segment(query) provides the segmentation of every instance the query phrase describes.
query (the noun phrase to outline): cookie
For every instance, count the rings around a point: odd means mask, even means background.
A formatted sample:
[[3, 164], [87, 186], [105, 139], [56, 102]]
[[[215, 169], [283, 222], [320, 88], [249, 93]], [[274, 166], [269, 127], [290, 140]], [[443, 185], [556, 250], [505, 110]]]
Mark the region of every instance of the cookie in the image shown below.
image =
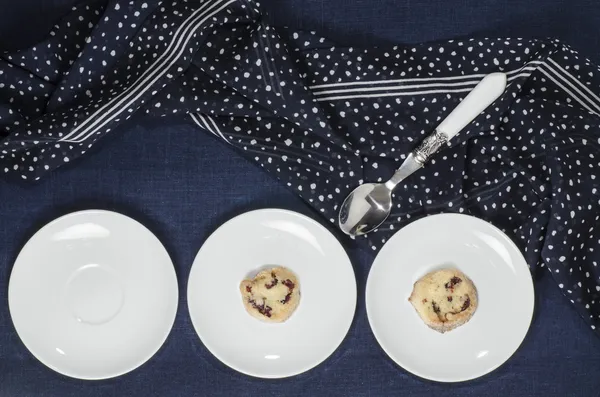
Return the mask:
[[249, 314], [258, 319], [266, 322], [277, 323], [284, 322], [291, 316], [298, 306], [300, 299], [300, 287], [299, 282], [294, 273], [284, 267], [275, 267], [271, 269], [262, 271], [255, 276], [252, 280], [247, 279], [242, 281], [239, 288], [242, 295], [243, 303], [246, 310]]
[[450, 268], [430, 272], [416, 282], [409, 300], [425, 324], [431, 328], [441, 333], [455, 329], [469, 321], [477, 309], [478, 299], [476, 287], [468, 277], [457, 269]]

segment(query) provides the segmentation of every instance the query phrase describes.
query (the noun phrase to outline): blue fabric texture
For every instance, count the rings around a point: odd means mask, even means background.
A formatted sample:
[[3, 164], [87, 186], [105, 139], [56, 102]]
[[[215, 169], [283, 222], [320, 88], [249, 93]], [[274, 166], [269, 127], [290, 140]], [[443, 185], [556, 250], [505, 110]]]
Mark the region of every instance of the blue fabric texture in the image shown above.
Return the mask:
[[[513, 54], [505, 58], [484, 54], [484, 61], [465, 62], [469, 76], [503, 68], [511, 71], [513, 86], [490, 118], [485, 117], [438, 162], [438, 169], [450, 169], [467, 158], [477, 162], [457, 168], [458, 174], [444, 177], [449, 182], [467, 177], [467, 190], [459, 190], [457, 202], [450, 200], [454, 187], [445, 186], [436, 206], [431, 197], [403, 197], [397, 227], [427, 213], [446, 210], [467, 211], [494, 221], [519, 240], [539, 281], [537, 313], [530, 335], [515, 357], [492, 375], [464, 385], [436, 385], [411, 377], [388, 360], [372, 338], [364, 311], [364, 282], [373, 256], [344, 239], [353, 257], [359, 285], [359, 308], [350, 334], [338, 351], [319, 368], [293, 379], [270, 382], [249, 379], [222, 366], [202, 347], [193, 331], [182, 299], [173, 333], [161, 351], [138, 371], [117, 379], [92, 384], [64, 378], [44, 368], [25, 349], [14, 332], [6, 306], [0, 308], [0, 395], [376, 395], [428, 395], [437, 392], [460, 395], [595, 395], [599, 385], [594, 375], [600, 364], [590, 353], [598, 342], [560, 294], [577, 294], [573, 303], [592, 326], [588, 305], [593, 305], [597, 276], [589, 244], [580, 248], [566, 224], [548, 229], [548, 224], [568, 219], [575, 210], [579, 219], [586, 219], [585, 236], [591, 236], [597, 204], [590, 198], [596, 183], [587, 169], [576, 168], [571, 179], [541, 181], [548, 164], [531, 162], [531, 156], [550, 157], [522, 146], [545, 149], [544, 144], [566, 153], [564, 159], [551, 152], [560, 173], [595, 155], [596, 131], [587, 132], [597, 121], [594, 97], [586, 91], [598, 92], [594, 66], [555, 41], [455, 41], [422, 46], [391, 47], [364, 54], [344, 47], [331, 51], [332, 42], [314, 34], [281, 30], [276, 37], [249, 2], [232, 3], [202, 35], [192, 37], [201, 51], [173, 67], [173, 74], [150, 88], [144, 102], [135, 103], [135, 117], [125, 123], [125, 116], [116, 116], [111, 126], [89, 132], [90, 142], [57, 141], [86, 121], [85, 112], [110, 100], [125, 83], [112, 76], [108, 88], [96, 84], [103, 74], [93, 66], [117, 57], [105, 70], [124, 76], [145, 60], [128, 62], [128, 45], [143, 24], [131, 19], [120, 30], [101, 28], [104, 18], [119, 24], [118, 2], [95, 2], [77, 8], [74, 19], [64, 18], [50, 40], [55, 57], [33, 55], [33, 49], [5, 56], [6, 99], [3, 116], [7, 133], [3, 167], [18, 179], [44, 177], [41, 181], [24, 187], [3, 183], [0, 210], [3, 215], [2, 288], [5, 292], [11, 265], [23, 242], [43, 223], [70, 210], [95, 207], [119, 210], [143, 222], [160, 237], [173, 257], [182, 290], [193, 256], [205, 237], [222, 221], [247, 209], [272, 205], [299, 210], [326, 222], [335, 212], [335, 202], [361, 179], [376, 180], [386, 174], [437, 119], [465, 94], [446, 90], [442, 96], [398, 96], [388, 85], [368, 84], [360, 92], [345, 84], [365, 72], [365, 81], [379, 81], [382, 71], [398, 70], [398, 77], [415, 81], [423, 76], [452, 77], [452, 52], [471, 61], [469, 46]], [[502, 128], [517, 142], [524, 138], [512, 130], [533, 117], [525, 117], [540, 100], [556, 109], [536, 131], [529, 144], [511, 144], [506, 155], [493, 130]], [[237, 22], [245, 28], [263, 52], [243, 53], [248, 64], [238, 70], [229, 58], [215, 68], [230, 37], [223, 33]], [[352, 131], [353, 125], [370, 128], [364, 120], [352, 115], [357, 106], [367, 114], [396, 124], [390, 130], [408, 130], [395, 141], [393, 132], [361, 146], [364, 131]], [[290, 91], [280, 81], [265, 83], [281, 64], [261, 55], [278, 46], [289, 49], [289, 68], [298, 72], [298, 79], [285, 79]], [[522, 207], [514, 208], [506, 224], [503, 214], [490, 215], [488, 208], [508, 203], [495, 197], [501, 190], [478, 189], [490, 185], [512, 188]], [[157, 3], [139, 1], [126, 10], [141, 21], [161, 12]], [[384, 111], [388, 102], [367, 100], [363, 92], [382, 94], [407, 114], [394, 120]], [[236, 146], [239, 152], [256, 151], [247, 157], [284, 181], [282, 186], [241, 159], [228, 146]], [[383, 59], [403, 52], [420, 54], [405, 69]], [[314, 175], [295, 178], [299, 165], [281, 175], [277, 168], [286, 167], [289, 159], [300, 160]], [[266, 72], [250, 89], [235, 86], [246, 72], [259, 76], [256, 70]], [[311, 140], [269, 133], [273, 122]], [[100, 40], [103, 32], [116, 41], [111, 46], [94, 48], [93, 34]], [[331, 56], [346, 63], [335, 67], [335, 79], [325, 80], [319, 69], [333, 71]], [[321, 179], [320, 162], [334, 167], [337, 178]], [[206, 3], [183, 4], [178, 12], [182, 19]], [[317, 209], [315, 214], [283, 186], [289, 182], [294, 191]], [[264, 155], [270, 139], [286, 150]], [[287, 109], [276, 94], [294, 96], [294, 106]], [[374, 68], [357, 69], [358, 57], [372, 60]], [[560, 232], [555, 243], [543, 239], [549, 229]], [[330, 198], [311, 185], [318, 182], [331, 189]], [[380, 233], [369, 243], [377, 249], [387, 235]], [[570, 182], [584, 188], [587, 196], [580, 198]], [[469, 206], [459, 196], [468, 193], [477, 204]], [[330, 99], [332, 89], [352, 98]], [[569, 114], [569, 128], [554, 119]], [[460, 88], [472, 87], [475, 78], [466, 78]], [[546, 269], [559, 270], [555, 284]], [[65, 169], [47, 175], [45, 166]], [[304, 85], [312, 86], [313, 96], [302, 93]], [[412, 122], [410, 116], [429, 113], [433, 114]], [[568, 375], [578, 376], [577, 384], [565, 382]], [[550, 218], [550, 205], [563, 219]], [[430, 74], [418, 74], [419, 67], [431, 67]], [[552, 251], [561, 250], [538, 259], [542, 250]], [[435, 181], [435, 166], [425, 177]], [[29, 72], [40, 79], [33, 86]], [[491, 163], [502, 162], [511, 172]], [[436, 55], [422, 62], [432, 50]], [[390, 151], [381, 156], [384, 144]], [[476, 154], [485, 147], [489, 153]]]

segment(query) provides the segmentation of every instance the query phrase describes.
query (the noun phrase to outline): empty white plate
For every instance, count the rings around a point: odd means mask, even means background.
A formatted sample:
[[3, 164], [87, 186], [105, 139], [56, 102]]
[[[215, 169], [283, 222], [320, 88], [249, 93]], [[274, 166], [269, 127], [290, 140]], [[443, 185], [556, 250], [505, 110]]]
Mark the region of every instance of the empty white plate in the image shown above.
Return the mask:
[[[266, 209], [245, 213], [226, 222], [207, 239], [196, 256], [190, 273], [187, 292], [189, 309], [193, 325], [201, 340], [212, 354], [231, 368], [248, 375], [265, 378], [278, 378], [296, 375], [313, 368], [333, 353], [345, 337], [353, 319], [356, 303], [356, 282], [349, 258], [335, 237], [316, 221], [298, 213], [277, 209]], [[259, 270], [279, 265], [287, 267], [297, 275], [300, 286], [301, 299], [298, 308], [286, 322], [276, 324], [263, 322], [250, 316], [244, 309], [238, 286], [243, 279], [254, 276]]]
[[11, 274], [8, 294], [10, 313], [18, 335], [34, 356], [51, 369], [68, 376], [83, 379], [102, 379], [117, 376], [133, 370], [151, 358], [164, 342], [174, 322], [178, 300], [178, 290], [176, 276], [170, 257], [158, 239], [144, 226], [132, 219], [114, 212], [90, 210], [70, 214], [57, 219], [43, 227], [28, 241], [19, 254]]
[[[424, 218], [408, 225], [396, 233], [384, 246], [374, 261], [367, 281], [366, 304], [369, 321], [375, 337], [386, 353], [398, 364], [408, 371], [423, 378], [443, 382], [457, 382], [476, 378], [492, 371], [509, 359], [521, 344], [530, 326], [534, 307], [534, 291], [530, 271], [521, 253], [507, 236], [489, 223], [470, 216], [454, 214], [444, 214]], [[441, 334], [427, 327], [420, 318], [408, 300], [416, 281], [430, 271], [447, 266], [457, 267], [473, 281], [478, 291], [479, 306], [470, 321], [457, 329]]]

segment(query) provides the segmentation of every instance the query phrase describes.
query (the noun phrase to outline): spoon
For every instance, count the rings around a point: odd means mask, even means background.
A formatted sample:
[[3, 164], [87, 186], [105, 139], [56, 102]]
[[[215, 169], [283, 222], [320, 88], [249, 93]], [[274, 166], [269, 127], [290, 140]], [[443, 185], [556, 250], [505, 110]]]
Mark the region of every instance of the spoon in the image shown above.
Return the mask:
[[400, 167], [386, 183], [366, 183], [359, 186], [347, 196], [341, 206], [339, 214], [339, 226], [344, 233], [354, 236], [365, 234], [375, 229], [383, 223], [390, 213], [392, 205], [392, 192], [399, 183], [419, 169], [444, 145], [497, 99], [505, 91], [507, 79], [505, 73], [497, 72], [486, 75], [474, 88], [422, 143], [410, 153]]

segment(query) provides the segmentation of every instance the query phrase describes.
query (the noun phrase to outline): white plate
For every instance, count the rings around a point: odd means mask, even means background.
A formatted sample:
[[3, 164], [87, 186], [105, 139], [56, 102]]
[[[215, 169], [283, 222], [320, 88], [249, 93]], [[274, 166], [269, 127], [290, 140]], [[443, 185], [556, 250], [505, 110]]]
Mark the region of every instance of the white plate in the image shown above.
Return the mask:
[[19, 254], [11, 274], [8, 295], [10, 313], [18, 335], [34, 356], [51, 369], [68, 376], [83, 379], [104, 379], [127, 373], [147, 361], [163, 344], [174, 322], [178, 301], [178, 288], [174, 269], [168, 253], [156, 237], [141, 224], [123, 215], [107, 211], [89, 210], [70, 214], [57, 219], [43, 227], [28, 241]]
[[[457, 382], [477, 378], [492, 371], [509, 359], [521, 344], [530, 326], [534, 307], [534, 293], [531, 275], [523, 256], [511, 240], [491, 224], [470, 216], [454, 214], [443, 214], [424, 218], [404, 227], [387, 242], [374, 261], [367, 281], [366, 304], [369, 321], [375, 337], [386, 353], [400, 366], [420, 377], [441, 382]], [[455, 266], [472, 279], [478, 291], [479, 307], [469, 322], [455, 330], [442, 334], [426, 327], [408, 300], [415, 282], [426, 273], [445, 266]]]
[[[226, 222], [209, 237], [200, 250], [192, 266], [188, 284], [188, 304], [193, 325], [201, 340], [211, 353], [228, 366], [247, 375], [265, 378], [280, 378], [300, 374], [319, 364], [334, 352], [346, 335], [353, 319], [356, 303], [356, 282], [349, 258], [335, 237], [316, 221], [297, 213], [276, 209], [266, 209], [245, 213]], [[260, 270], [275, 265], [285, 266], [297, 274], [301, 290], [301, 299], [298, 308], [286, 322], [277, 324], [262, 322], [252, 317], [245, 311], [238, 287], [243, 278], [252, 277]]]

